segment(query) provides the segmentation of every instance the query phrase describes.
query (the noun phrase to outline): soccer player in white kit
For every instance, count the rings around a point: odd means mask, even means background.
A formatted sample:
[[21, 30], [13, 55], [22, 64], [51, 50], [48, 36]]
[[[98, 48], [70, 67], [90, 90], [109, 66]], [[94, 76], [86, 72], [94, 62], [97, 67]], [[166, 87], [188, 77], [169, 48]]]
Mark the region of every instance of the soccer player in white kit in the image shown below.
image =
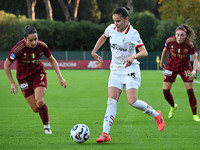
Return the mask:
[[[165, 124], [162, 115], [161, 111], [157, 111], [155, 110], [145, 102], [141, 100], [138, 100], [138, 89], [140, 85], [141, 80], [139, 62], [136, 60], [146, 57], [148, 54], [146, 49], [143, 43], [137, 30], [132, 27], [129, 21], [128, 13], [129, 7], [120, 7], [115, 10], [113, 14], [113, 18], [114, 24], [110, 24], [106, 29], [104, 33], [98, 40], [92, 52], [91, 53], [95, 60], [100, 61], [98, 62], [103, 62], [102, 58], [96, 53], [101, 47], [105, 42], [107, 38], [110, 38], [110, 45], [112, 54], [112, 58], [110, 66], [110, 73], [108, 85], [108, 93], [107, 108], [103, 124], [103, 132], [101, 136], [95, 141], [98, 143], [104, 142], [111, 141], [111, 139], [109, 135], [110, 129], [114, 120], [116, 113], [118, 100], [123, 89], [126, 85], [126, 91], [128, 103], [132, 106], [155, 118], [157, 124], [160, 131], [164, 130]], [[139, 52], [136, 54], [136, 46]]]

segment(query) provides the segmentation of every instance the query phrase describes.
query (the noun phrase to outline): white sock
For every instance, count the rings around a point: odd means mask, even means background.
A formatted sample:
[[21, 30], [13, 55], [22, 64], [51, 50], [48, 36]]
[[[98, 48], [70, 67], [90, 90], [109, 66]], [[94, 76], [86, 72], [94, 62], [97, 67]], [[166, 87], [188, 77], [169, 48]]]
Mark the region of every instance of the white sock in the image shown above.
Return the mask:
[[103, 132], [107, 133], [108, 135], [110, 131], [110, 129], [111, 127], [115, 117], [117, 109], [117, 101], [113, 99], [109, 98], [108, 99], [107, 104], [107, 108], [106, 113], [104, 117], [103, 128]]
[[46, 125], [44, 125], [44, 128], [50, 128], [50, 124], [49, 123]]
[[132, 103], [132, 106], [138, 109], [151, 116], [155, 118], [156, 117], [158, 116], [158, 112], [155, 110], [149, 105], [145, 102], [141, 100], [137, 100], [133, 105]]

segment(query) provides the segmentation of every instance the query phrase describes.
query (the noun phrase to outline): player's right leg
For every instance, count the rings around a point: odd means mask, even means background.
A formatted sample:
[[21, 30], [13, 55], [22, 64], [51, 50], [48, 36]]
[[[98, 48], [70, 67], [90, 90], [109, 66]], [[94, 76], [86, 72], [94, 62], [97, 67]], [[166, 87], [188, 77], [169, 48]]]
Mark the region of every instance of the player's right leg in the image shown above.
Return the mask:
[[173, 76], [166, 76], [166, 77], [163, 83], [163, 92], [165, 99], [170, 105], [170, 107], [171, 105], [170, 110], [168, 114], [168, 118], [170, 119], [174, 116], [175, 112], [178, 107], [178, 105], [174, 103], [174, 100], [172, 95], [170, 91], [171, 88], [173, 83], [175, 80], [175, 76], [171, 75]]
[[169, 120], [170, 119], [174, 116], [175, 112], [178, 107], [178, 105], [176, 104], [174, 104], [174, 107], [171, 107], [169, 112], [168, 115]]
[[52, 132], [50, 128], [48, 116], [48, 110], [47, 113], [43, 113], [43, 114], [41, 113], [40, 115], [40, 113], [43, 109], [40, 108], [36, 105], [35, 96], [34, 94], [26, 98], [27, 101], [31, 108], [32, 108], [33, 112], [37, 113], [38, 111], [39, 113], [44, 126], [44, 130], [45, 134], [52, 134]]
[[45, 134], [52, 134], [52, 132], [50, 128], [49, 117], [48, 113], [48, 109], [44, 101], [45, 91], [46, 93], [46, 87], [38, 87], [34, 90], [35, 96], [35, 101], [38, 108], [39, 114], [42, 120], [44, 127]]
[[95, 141], [98, 143], [104, 142], [111, 141], [111, 139], [109, 135], [110, 129], [112, 125], [116, 114], [117, 108], [117, 101], [111, 98], [108, 98], [107, 102], [107, 106], [106, 113], [104, 117], [103, 127], [103, 131], [102, 135]]
[[109, 97], [107, 101], [107, 107], [105, 117], [104, 115], [103, 130], [102, 135], [95, 141], [98, 143], [111, 141], [110, 134], [109, 136], [110, 129], [113, 123], [117, 110], [117, 105], [119, 97], [122, 91], [121, 89], [114, 87], [109, 87], [108, 91], [109, 95]]

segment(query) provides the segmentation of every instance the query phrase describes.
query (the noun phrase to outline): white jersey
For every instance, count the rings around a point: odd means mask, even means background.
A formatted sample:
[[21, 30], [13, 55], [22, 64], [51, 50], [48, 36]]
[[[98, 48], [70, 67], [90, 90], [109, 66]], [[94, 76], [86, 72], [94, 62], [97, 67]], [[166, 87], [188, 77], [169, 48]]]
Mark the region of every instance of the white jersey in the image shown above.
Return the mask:
[[[125, 59], [132, 55], [135, 55], [136, 53], [136, 47], [144, 45], [143, 42], [140, 37], [139, 32], [130, 25], [130, 22], [129, 24], [125, 31], [123, 32], [118, 32], [116, 27], [115, 24], [110, 24], [106, 29], [103, 36], [111, 38], [110, 39], [110, 46], [112, 54], [112, 58], [110, 66], [111, 71], [112, 70], [117, 70], [125, 68], [125, 63], [123, 66], [123, 61], [124, 63]], [[136, 58], [135, 60], [134, 58], [133, 64], [139, 64], [139, 63]]]

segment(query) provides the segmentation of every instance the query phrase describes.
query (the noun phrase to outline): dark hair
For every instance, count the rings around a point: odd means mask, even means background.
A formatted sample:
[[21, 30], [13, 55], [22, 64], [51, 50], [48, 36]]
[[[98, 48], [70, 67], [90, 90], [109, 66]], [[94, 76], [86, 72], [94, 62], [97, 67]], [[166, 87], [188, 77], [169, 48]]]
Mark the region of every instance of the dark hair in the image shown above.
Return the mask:
[[27, 25], [24, 32], [24, 37], [27, 38], [29, 34], [37, 33], [37, 31], [33, 26]]
[[187, 36], [190, 40], [192, 40], [196, 39], [196, 35], [192, 28], [190, 27], [186, 24], [183, 24], [179, 26], [176, 28], [176, 32], [178, 30], [184, 30], [186, 32]]
[[123, 16], [121, 17], [125, 18], [129, 16], [129, 14], [128, 10], [130, 10], [130, 8], [126, 6], [127, 7], [120, 7], [115, 10], [113, 14], [117, 14]]

